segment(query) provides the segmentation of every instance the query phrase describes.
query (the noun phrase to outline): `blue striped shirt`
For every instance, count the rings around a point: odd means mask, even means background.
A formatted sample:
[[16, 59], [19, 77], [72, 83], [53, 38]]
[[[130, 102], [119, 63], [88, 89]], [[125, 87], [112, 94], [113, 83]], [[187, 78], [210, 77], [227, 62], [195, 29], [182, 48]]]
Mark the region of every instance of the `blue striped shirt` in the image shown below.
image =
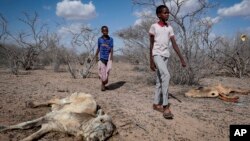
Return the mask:
[[110, 36], [108, 39], [104, 39], [103, 37], [99, 37], [98, 40], [98, 47], [100, 51], [100, 59], [107, 60], [109, 59], [109, 54], [111, 50], [113, 47], [113, 40]]

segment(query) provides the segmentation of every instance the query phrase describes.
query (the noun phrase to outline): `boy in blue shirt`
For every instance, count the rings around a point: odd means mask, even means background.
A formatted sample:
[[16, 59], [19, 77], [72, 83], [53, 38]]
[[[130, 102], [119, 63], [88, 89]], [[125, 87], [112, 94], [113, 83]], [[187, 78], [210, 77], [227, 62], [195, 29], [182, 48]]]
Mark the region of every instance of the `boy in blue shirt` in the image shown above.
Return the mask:
[[103, 91], [107, 90], [106, 89], [105, 85], [108, 83], [108, 78], [110, 70], [111, 70], [113, 57], [113, 40], [108, 34], [108, 27], [106, 26], [102, 26], [101, 28], [102, 36], [98, 38], [98, 47], [96, 53], [97, 61], [98, 59], [98, 54], [100, 53], [99, 57], [98, 66], [99, 77], [101, 80], [101, 90]]

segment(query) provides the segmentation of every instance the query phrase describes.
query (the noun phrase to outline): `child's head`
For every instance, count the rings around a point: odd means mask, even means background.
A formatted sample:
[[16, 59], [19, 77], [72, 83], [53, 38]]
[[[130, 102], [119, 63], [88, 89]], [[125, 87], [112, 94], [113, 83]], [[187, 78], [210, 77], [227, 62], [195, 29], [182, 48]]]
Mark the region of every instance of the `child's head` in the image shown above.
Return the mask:
[[108, 36], [108, 27], [106, 26], [102, 26], [101, 29], [102, 34], [106, 36], [107, 34]]
[[157, 7], [156, 10], [156, 14], [159, 19], [165, 21], [167, 21], [169, 17], [169, 11], [168, 7], [164, 5], [161, 5]]

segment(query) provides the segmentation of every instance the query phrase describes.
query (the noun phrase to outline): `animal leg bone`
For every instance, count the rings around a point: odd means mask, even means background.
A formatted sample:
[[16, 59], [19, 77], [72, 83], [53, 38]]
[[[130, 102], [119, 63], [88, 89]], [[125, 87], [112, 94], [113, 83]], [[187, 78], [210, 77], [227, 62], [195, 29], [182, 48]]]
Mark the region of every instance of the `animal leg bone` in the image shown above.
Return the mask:
[[49, 128], [49, 126], [45, 124], [41, 126], [43, 127], [42, 128], [36, 132], [25, 138], [20, 141], [34, 141], [32, 140], [38, 139], [43, 135], [51, 131], [53, 129]]
[[8, 130], [19, 129], [28, 129], [42, 125], [44, 123], [45, 119], [44, 117], [40, 117], [40, 118], [34, 120], [21, 123], [14, 125], [8, 126], [4, 128], [1, 130], [0, 131], [0, 132]]

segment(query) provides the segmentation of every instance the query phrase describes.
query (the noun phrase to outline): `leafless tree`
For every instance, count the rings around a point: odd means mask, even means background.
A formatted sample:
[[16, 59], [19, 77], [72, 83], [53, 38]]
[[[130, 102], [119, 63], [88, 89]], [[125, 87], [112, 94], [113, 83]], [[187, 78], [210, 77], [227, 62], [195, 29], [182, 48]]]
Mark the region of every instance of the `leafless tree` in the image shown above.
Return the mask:
[[[236, 77], [241, 78], [244, 76], [249, 76], [249, 72], [250, 68], [248, 67], [250, 63], [250, 55], [249, 57], [250, 51], [250, 42], [249, 40], [243, 41], [240, 38], [241, 33], [239, 33], [233, 38], [235, 39], [225, 38], [219, 38], [217, 46], [213, 46], [213, 48], [211, 50], [210, 56], [213, 60], [219, 64], [219, 69], [225, 71], [232, 76]], [[212, 52], [212, 51], [216, 51], [217, 52]]]
[[1, 45], [5, 50], [8, 55], [8, 59], [10, 60], [10, 67], [13, 73], [16, 74], [18, 73], [18, 69], [20, 65], [26, 70], [32, 69], [33, 66], [36, 61], [39, 54], [47, 48], [46, 43], [45, 41], [48, 36], [48, 30], [46, 24], [44, 24], [40, 23], [38, 14], [34, 13], [33, 15], [29, 15], [28, 13], [24, 13], [23, 12], [24, 16], [23, 18], [19, 18], [20, 23], [25, 25], [26, 29], [17, 33], [15, 33], [8, 31], [7, 26], [7, 20], [1, 16], [1, 25], [4, 32], [0, 32], [7, 34], [6, 38], [8, 38], [4, 40], [8, 40], [8, 43], [11, 43], [19, 49], [8, 48], [5, 46]]
[[177, 24], [178, 25], [177, 28], [179, 28], [181, 39], [183, 44], [184, 52], [186, 56], [186, 57], [188, 61], [191, 57], [192, 51], [192, 46], [190, 47], [188, 43], [189, 31], [188, 29], [193, 27], [194, 24], [193, 24], [198, 18], [198, 21], [202, 13], [204, 13], [206, 9], [210, 8], [214, 5], [210, 5], [206, 0], [198, 0], [199, 6], [198, 8], [194, 9], [189, 12], [185, 13], [181, 12], [181, 8], [182, 9], [184, 4], [190, 0], [145, 0], [147, 1], [141, 0], [132, 0], [133, 3], [139, 5], [150, 5], [156, 7], [157, 7], [157, 4], [169, 5], [168, 7], [170, 8], [170, 16], [171, 14], [170, 20]]
[[60, 70], [60, 66], [64, 61], [65, 63], [65, 58], [66, 54], [63, 47], [61, 46], [60, 45], [60, 37], [55, 33], [51, 33], [50, 35], [46, 36], [45, 41], [47, 48], [48, 49], [44, 52], [48, 55], [43, 54], [48, 58], [50, 58], [50, 60], [52, 63], [52, 65], [54, 72], [58, 72]]
[[[95, 49], [97, 46], [97, 42], [98, 34], [99, 34], [96, 29], [92, 29], [84, 25], [82, 25], [80, 31], [81, 32], [76, 32], [69, 30], [69, 31], [72, 35], [72, 37], [71, 44], [73, 48], [81, 50], [85, 53], [81, 54], [86, 56], [79, 57], [79, 54], [75, 56], [69, 55], [67, 58], [67, 62], [69, 70], [73, 78], [76, 78], [76, 73], [78, 72], [82, 78], [86, 78], [89, 75], [90, 71], [90, 70], [96, 63], [95, 56], [94, 58]], [[84, 65], [83, 66], [81, 69], [77, 69], [77, 68], [73, 66], [76, 66], [80, 64]], [[76, 63], [77, 65], [74, 64]]]
[[123, 39], [125, 46], [122, 51], [125, 56], [133, 63], [141, 63], [148, 66], [149, 64], [149, 51], [148, 46], [149, 40], [147, 34], [148, 36], [148, 31], [153, 21], [152, 17], [151, 19], [149, 18], [150, 19], [141, 22], [140, 24], [136, 25], [130, 27], [116, 32], [116, 35], [121, 38]]
[[26, 13], [24, 13], [24, 18], [19, 18], [19, 20], [27, 26], [28, 30], [24, 32], [20, 32], [17, 37], [11, 35], [14, 40], [18, 43], [20, 47], [24, 49], [24, 50], [21, 57], [21, 62], [24, 69], [27, 70], [31, 69], [35, 62], [39, 54], [47, 48], [47, 45], [45, 41], [48, 36], [48, 30], [46, 26], [46, 24], [40, 24], [38, 14], [36, 13], [32, 16]]
[[[6, 35], [7, 30], [6, 32], [7, 28], [7, 22], [4, 16], [0, 13], [0, 55], [2, 56], [6, 56], [4, 52], [5, 52], [4, 43], [5, 39], [7, 34]], [[2, 60], [3, 59], [0, 60], [1, 62]]]
[[[187, 70], [181, 68], [181, 66], [175, 64], [178, 64], [178, 58], [176, 58], [176, 56], [171, 57], [170, 65], [172, 70], [176, 75], [174, 75], [172, 81], [177, 84], [196, 84], [200, 79], [209, 75], [217, 71], [218, 71], [218, 69], [215, 61], [210, 58], [211, 51], [214, 52], [213, 47], [217, 45], [219, 41], [219, 37], [214, 36], [213, 38], [211, 35], [212, 28], [214, 24], [211, 19], [201, 18], [200, 19], [196, 19], [194, 23], [194, 21], [192, 21], [193, 26], [188, 27], [188, 41], [186, 46], [190, 47], [189, 48], [189, 58]], [[177, 39], [183, 40], [181, 35], [176, 35], [180, 38]], [[183, 47], [183, 44], [180, 44], [181, 47]]]
[[7, 59], [8, 59], [8, 62], [11, 69], [11, 72], [14, 74], [18, 74], [19, 64], [18, 59], [17, 52], [16, 52], [18, 48], [15, 45], [11, 44], [13, 45], [8, 45], [5, 43], [9, 36], [8, 29], [8, 22], [6, 18], [1, 14], [0, 15], [0, 24], [1, 28], [0, 35], [0, 47], [1, 51], [0, 49], [2, 55]]
[[1, 27], [0, 32], [0, 42], [1, 40], [0, 44], [2, 47], [2, 43], [3, 44], [7, 34], [7, 21], [5, 17], [0, 13], [0, 29]]
[[[182, 10], [186, 3], [190, 0], [136, 0], [132, 0], [133, 4], [145, 7], [150, 7], [155, 9], [158, 5], [167, 5], [170, 10], [170, 22], [175, 23], [171, 25], [174, 26], [177, 41], [179, 46], [182, 50], [187, 61], [187, 65], [188, 65], [187, 69], [182, 69], [176, 57], [171, 57], [172, 60], [169, 65], [171, 66], [172, 70], [176, 75], [173, 75], [171, 80], [175, 83], [182, 84], [192, 84], [197, 83], [200, 78], [204, 76], [204, 73], [200, 75], [200, 69], [204, 70], [205, 63], [204, 63], [206, 59], [210, 59], [206, 55], [207, 52], [205, 51], [208, 46], [204, 44], [201, 44], [204, 42], [205, 36], [202, 31], [210, 29], [198, 24], [205, 15], [206, 10], [214, 6], [214, 5], [210, 4], [207, 0], [197, 0], [197, 4], [198, 6], [194, 9], [189, 10], [184, 13]], [[148, 29], [144, 36], [148, 38]], [[209, 37], [210, 32], [205, 32], [209, 34], [205, 37]]]

